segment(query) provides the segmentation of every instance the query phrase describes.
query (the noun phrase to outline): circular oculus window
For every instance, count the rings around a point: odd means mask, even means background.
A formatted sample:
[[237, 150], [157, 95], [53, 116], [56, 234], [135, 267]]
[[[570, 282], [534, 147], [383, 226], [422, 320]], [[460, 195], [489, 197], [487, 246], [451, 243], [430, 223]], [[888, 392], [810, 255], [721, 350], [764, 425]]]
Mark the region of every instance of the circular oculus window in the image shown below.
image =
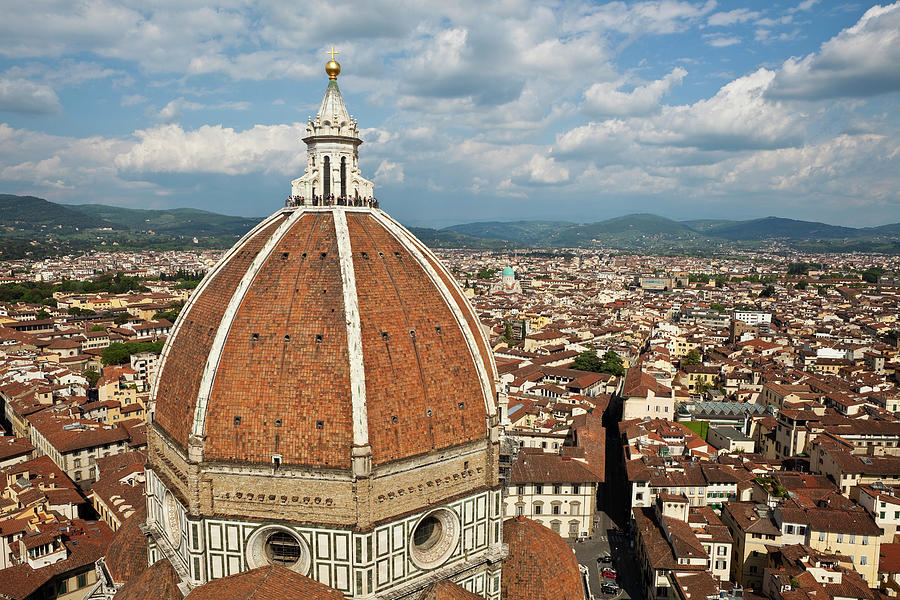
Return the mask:
[[164, 524], [166, 532], [173, 547], [177, 549], [180, 545], [182, 537], [181, 518], [177, 502], [172, 492], [166, 491], [164, 498], [164, 504], [163, 508], [164, 516]]
[[410, 557], [413, 563], [420, 569], [427, 570], [439, 567], [450, 557], [457, 545], [460, 533], [459, 523], [455, 514], [447, 509], [439, 509], [429, 513], [420, 519], [413, 531], [409, 545]]
[[247, 559], [250, 569], [268, 565], [279, 565], [305, 575], [309, 572], [311, 564], [309, 549], [304, 539], [294, 531], [286, 527], [280, 526], [264, 526], [253, 533], [248, 541]]

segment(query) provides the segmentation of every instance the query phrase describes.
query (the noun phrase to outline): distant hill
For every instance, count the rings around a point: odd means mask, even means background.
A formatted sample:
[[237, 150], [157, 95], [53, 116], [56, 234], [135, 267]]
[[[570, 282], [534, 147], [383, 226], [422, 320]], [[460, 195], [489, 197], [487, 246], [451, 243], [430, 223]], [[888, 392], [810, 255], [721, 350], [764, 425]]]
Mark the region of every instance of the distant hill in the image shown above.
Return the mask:
[[[587, 247], [599, 245], [625, 250], [661, 253], [699, 252], [714, 253], [737, 247], [745, 248], [760, 247], [774, 240], [800, 250], [845, 252], [864, 251], [900, 253], [900, 223], [859, 229], [776, 217], [739, 221], [708, 219], [678, 221], [651, 214], [632, 214], [596, 222], [580, 224], [562, 221], [475, 222], [455, 225], [441, 229], [409, 228], [429, 247], [482, 249]], [[62, 205], [31, 196], [0, 195], [0, 259], [53, 256], [98, 248], [147, 249], [227, 248], [260, 221], [256, 218], [235, 217], [194, 209], [144, 210], [94, 204]]]
[[15, 229], [26, 231], [36, 231], [50, 229], [57, 229], [69, 231], [79, 229], [114, 227], [113, 223], [106, 221], [101, 217], [84, 214], [69, 207], [31, 196], [20, 196], [4, 194], [0, 194], [0, 225], [8, 230]]
[[479, 222], [456, 225], [444, 228], [440, 231], [452, 231], [476, 238], [482, 238], [500, 240], [519, 246], [525, 246], [540, 245], [546, 242], [547, 238], [555, 233], [570, 227], [577, 226], [573, 223], [562, 221], [526, 221], [504, 222], [490, 221], [492, 222]]
[[201, 210], [186, 208], [159, 210], [134, 209], [94, 204], [70, 205], [68, 207], [85, 215], [101, 219], [137, 231], [150, 231], [175, 235], [196, 236], [211, 235], [215, 236], [230, 235], [243, 235], [259, 222], [261, 218], [252, 218], [229, 216]]
[[852, 238], [864, 235], [863, 230], [820, 223], [773, 217], [768, 217], [760, 219], [728, 223], [711, 227], [705, 230], [706, 234], [734, 241], [773, 239], [781, 238], [794, 240], [801, 239], [833, 239]]
[[447, 229], [438, 230], [430, 228], [408, 227], [410, 231], [427, 246], [431, 248], [458, 248], [481, 249], [500, 249], [510, 247], [515, 245], [499, 239], [477, 237], [468, 235]]
[[716, 227], [736, 223], [732, 220], [722, 219], [696, 219], [692, 220], [679, 221], [696, 232], [703, 232]]

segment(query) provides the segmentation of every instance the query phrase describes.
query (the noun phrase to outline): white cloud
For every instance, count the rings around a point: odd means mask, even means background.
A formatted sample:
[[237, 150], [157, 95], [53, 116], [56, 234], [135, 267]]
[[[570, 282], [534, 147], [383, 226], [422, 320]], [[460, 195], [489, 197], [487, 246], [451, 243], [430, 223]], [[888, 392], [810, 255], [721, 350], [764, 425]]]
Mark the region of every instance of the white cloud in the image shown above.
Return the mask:
[[258, 125], [240, 132], [221, 125], [210, 126], [205, 125], [197, 129], [186, 131], [176, 124], [163, 125], [149, 129], [136, 131], [137, 143], [127, 151], [116, 156], [114, 162], [117, 169], [139, 172], [216, 173], [231, 175], [273, 171], [286, 175], [302, 172], [306, 161], [298, 140], [304, 128], [299, 124], [289, 125]]
[[713, 47], [726, 47], [739, 44], [742, 40], [738, 37], [726, 36], [704, 36], [708, 44]]
[[900, 90], [900, 2], [885, 6], [875, 6], [869, 9], [856, 24], [823, 43], [819, 52], [800, 58], [789, 58], [780, 68], [770, 91], [772, 97], [812, 100], [842, 97], [862, 98]]
[[612, 116], [624, 116], [648, 114], [658, 109], [661, 98], [673, 88], [681, 84], [688, 72], [683, 68], [677, 67], [662, 78], [642, 86], [635, 87], [631, 92], [622, 92], [617, 89], [621, 84], [600, 83], [594, 84], [585, 91], [585, 110], [592, 114]]
[[595, 6], [583, 7], [572, 15], [572, 19], [578, 21], [577, 28], [583, 30], [594, 29], [615, 31], [628, 34], [663, 34], [683, 31], [692, 23], [713, 11], [716, 5], [716, 0], [709, 0], [704, 3], [695, 3], [670, 0], [628, 3], [617, 1]]
[[7, 111], [33, 115], [50, 114], [57, 113], [62, 109], [57, 95], [50, 86], [22, 79], [11, 79], [4, 77], [0, 77], [0, 111]]
[[121, 102], [121, 106], [132, 106], [145, 103], [149, 100], [145, 96], [138, 94], [127, 94], [122, 97]]
[[761, 14], [757, 11], [752, 11], [746, 8], [740, 8], [725, 12], [718, 12], [711, 15], [707, 21], [708, 25], [713, 26], [727, 26], [748, 21], [756, 18]]
[[157, 118], [164, 123], [173, 123], [179, 121], [183, 116], [182, 111], [187, 110], [199, 110], [204, 108], [204, 105], [194, 102], [187, 101], [183, 98], [178, 98], [171, 101], [157, 113]]
[[525, 168], [519, 172], [527, 175], [528, 181], [539, 184], [556, 184], [565, 182], [569, 180], [569, 170], [564, 166], [556, 163], [555, 158], [538, 154], [534, 154]]
[[404, 179], [405, 179], [403, 167], [402, 165], [388, 160], [382, 160], [375, 172], [375, 181], [380, 184], [385, 183], [403, 183]]

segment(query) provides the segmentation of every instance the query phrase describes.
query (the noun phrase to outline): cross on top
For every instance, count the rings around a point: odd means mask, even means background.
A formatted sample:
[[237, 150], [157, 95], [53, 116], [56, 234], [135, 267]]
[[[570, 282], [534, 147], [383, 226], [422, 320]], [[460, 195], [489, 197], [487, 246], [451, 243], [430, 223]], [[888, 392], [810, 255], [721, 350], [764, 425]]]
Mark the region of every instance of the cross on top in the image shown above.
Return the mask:
[[334, 56], [337, 54], [339, 54], [339, 52], [335, 51], [334, 46], [332, 46], [330, 51], [325, 52], [328, 53], [331, 55], [331, 59], [334, 60]]

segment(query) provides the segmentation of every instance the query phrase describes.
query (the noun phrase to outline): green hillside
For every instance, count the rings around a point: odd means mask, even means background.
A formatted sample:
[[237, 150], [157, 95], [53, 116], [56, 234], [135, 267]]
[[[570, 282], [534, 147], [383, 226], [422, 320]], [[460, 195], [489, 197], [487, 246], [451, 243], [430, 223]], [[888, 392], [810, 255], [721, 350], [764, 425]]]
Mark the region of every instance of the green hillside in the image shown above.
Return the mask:
[[151, 231], [176, 235], [194, 236], [201, 235], [242, 235], [258, 223], [261, 219], [230, 216], [194, 209], [186, 208], [163, 210], [130, 209], [105, 205], [87, 204], [83, 205], [71, 205], [70, 208], [83, 214], [121, 225], [126, 228], [138, 231]]
[[0, 194], [0, 224], [8, 233], [15, 230], [22, 231], [38, 231], [53, 229], [69, 232], [76, 230], [93, 228], [114, 227], [113, 224], [96, 215], [87, 215], [65, 206], [32, 196], [19, 196], [4, 194]]
[[[681, 222], [651, 214], [633, 214], [580, 225], [563, 221], [474, 222], [439, 229], [410, 228], [429, 247], [482, 249], [587, 247], [596, 246], [666, 254], [691, 253], [717, 253], [731, 249], [763, 247], [775, 240], [799, 250], [812, 251], [900, 253], [900, 223], [860, 229], [775, 217], [742, 221], [699, 219]], [[39, 258], [95, 249], [156, 250], [229, 248], [260, 219], [224, 215], [195, 209], [145, 210], [94, 204], [62, 205], [31, 196], [0, 195], [0, 259]]]
[[548, 237], [561, 230], [575, 226], [574, 223], [559, 221], [526, 221], [504, 222], [490, 221], [461, 224], [444, 228], [440, 231], [451, 231], [477, 238], [495, 239], [509, 242], [514, 245], [523, 246], [544, 245]]
[[796, 240], [801, 239], [837, 239], [858, 237], [865, 234], [864, 230], [821, 223], [774, 217], [765, 218], [731, 223], [709, 228], [705, 233], [726, 239], [736, 241], [758, 240], [779, 238]]

